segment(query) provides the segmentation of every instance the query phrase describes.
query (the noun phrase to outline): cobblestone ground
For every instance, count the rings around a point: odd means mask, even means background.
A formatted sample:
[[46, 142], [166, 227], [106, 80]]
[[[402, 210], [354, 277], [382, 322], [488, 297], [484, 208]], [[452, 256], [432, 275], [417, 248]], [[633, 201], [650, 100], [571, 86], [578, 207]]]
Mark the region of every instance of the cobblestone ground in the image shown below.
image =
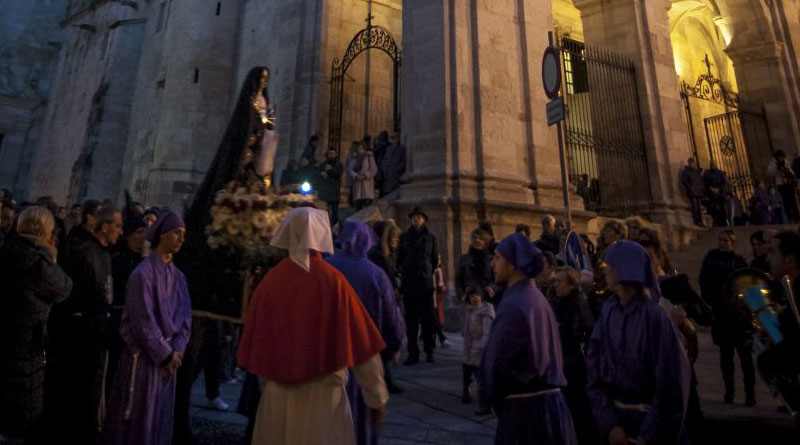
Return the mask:
[[[386, 420], [380, 443], [390, 445], [423, 444], [468, 444], [483, 445], [493, 443], [495, 420], [492, 416], [478, 417], [472, 413], [475, 404], [465, 405], [460, 401], [461, 373], [460, 361], [462, 341], [459, 334], [449, 334], [450, 348], [436, 350], [436, 363], [423, 363], [411, 367], [397, 366], [395, 370], [396, 382], [406, 390], [403, 394], [392, 396], [388, 406]], [[787, 415], [778, 411], [779, 403], [759, 378], [757, 385], [757, 406], [750, 408], [744, 406], [744, 394], [741, 381], [741, 372], [737, 364], [737, 390], [735, 403], [731, 405], [722, 404], [723, 388], [718, 363], [718, 352], [707, 332], [700, 332], [701, 353], [695, 368], [698, 376], [701, 401], [705, 415], [704, 436], [699, 443], [752, 444], [800, 444], [800, 431]], [[219, 412], [208, 409], [202, 382], [198, 381], [194, 388], [192, 412], [195, 432], [200, 444], [239, 445], [244, 434], [246, 419], [232, 412]], [[223, 384], [221, 390], [223, 398], [235, 408], [241, 388], [240, 384]]]

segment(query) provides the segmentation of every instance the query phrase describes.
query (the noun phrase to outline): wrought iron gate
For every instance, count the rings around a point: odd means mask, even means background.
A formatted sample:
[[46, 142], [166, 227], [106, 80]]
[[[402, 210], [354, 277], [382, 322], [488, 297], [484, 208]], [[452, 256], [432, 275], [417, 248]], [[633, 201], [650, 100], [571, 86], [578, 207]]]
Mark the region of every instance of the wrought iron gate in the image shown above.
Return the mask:
[[772, 149], [769, 133], [764, 114], [736, 110], [719, 115], [705, 118], [704, 123], [710, 159], [716, 163], [718, 168], [726, 173], [733, 192], [745, 206], [753, 196], [756, 182], [767, 178], [766, 170], [772, 155]]
[[372, 25], [372, 16], [368, 16], [366, 28], [358, 32], [350, 42], [341, 60], [337, 57], [332, 61], [331, 76], [331, 89], [329, 116], [328, 147], [340, 153], [342, 133], [342, 119], [344, 99], [344, 79], [348, 69], [352, 63], [362, 52], [372, 49], [378, 49], [387, 54], [393, 60], [393, 123], [395, 132], [400, 132], [400, 82], [401, 50], [389, 30], [381, 26]]
[[[746, 206], [754, 193], [754, 188], [758, 181], [767, 179], [766, 170], [773, 152], [766, 119], [763, 108], [759, 111], [748, 111], [757, 108], [741, 104], [739, 95], [735, 92], [729, 91], [721, 80], [712, 74], [710, 61], [707, 55], [704, 60], [707, 71], [699, 76], [694, 85], [682, 84], [681, 97], [684, 102], [691, 146], [695, 158], [701, 167], [708, 168], [712, 161], [726, 174], [734, 195]], [[693, 121], [693, 108], [689, 99], [710, 102], [724, 112], [702, 119], [704, 134], [697, 134]], [[708, 159], [708, 164], [699, 163], [700, 159]], [[699, 151], [707, 148], [707, 156]], [[697, 142], [702, 140], [705, 136], [705, 145]]]
[[566, 143], [570, 180], [584, 200], [585, 208], [608, 216], [627, 216], [641, 212], [646, 212], [652, 208], [652, 200], [634, 67], [633, 62], [617, 54], [586, 46], [581, 42], [562, 37], [560, 41], [565, 81], [566, 122]]

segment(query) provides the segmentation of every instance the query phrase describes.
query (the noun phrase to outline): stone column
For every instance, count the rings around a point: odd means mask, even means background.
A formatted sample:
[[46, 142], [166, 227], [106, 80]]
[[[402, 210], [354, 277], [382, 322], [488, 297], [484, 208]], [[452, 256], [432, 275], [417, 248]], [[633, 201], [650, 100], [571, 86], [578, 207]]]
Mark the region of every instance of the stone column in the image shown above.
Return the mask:
[[[686, 125], [682, 113], [679, 84], [674, 65], [667, 11], [670, 4], [665, 0], [575, 0], [575, 6], [581, 11], [586, 44], [615, 52], [630, 58], [635, 65], [640, 108], [643, 122], [643, 129], [654, 208], [649, 216], [654, 220], [666, 225], [667, 233], [682, 233], [674, 231], [681, 227], [691, 228], [691, 217], [678, 185], [678, 171], [690, 155]], [[673, 244], [680, 241], [680, 236], [670, 237]]]
[[562, 216], [560, 172], [554, 130], [546, 125], [545, 98], [541, 84], [541, 56], [548, 43], [547, 33], [552, 27], [551, 3], [516, 0], [506, 2], [469, 0], [406, 0], [403, 4], [403, 142], [408, 150], [408, 183], [401, 188], [396, 208], [400, 221], [404, 221], [410, 207], [420, 205], [430, 214], [432, 227], [440, 241], [445, 264], [452, 264], [468, 243], [469, 233], [481, 219], [492, 221], [497, 238], [512, 232], [515, 224], [524, 222], [536, 227], [542, 211]]

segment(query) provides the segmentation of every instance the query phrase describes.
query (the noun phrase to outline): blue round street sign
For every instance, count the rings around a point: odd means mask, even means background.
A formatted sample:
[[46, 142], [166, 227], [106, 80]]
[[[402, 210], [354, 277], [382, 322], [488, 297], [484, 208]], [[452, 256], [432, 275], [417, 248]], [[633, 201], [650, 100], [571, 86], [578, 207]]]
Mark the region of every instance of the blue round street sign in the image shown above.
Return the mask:
[[559, 60], [559, 49], [552, 45], [547, 47], [544, 53], [542, 64], [542, 79], [544, 90], [548, 98], [552, 100], [558, 95], [561, 87], [561, 72]]

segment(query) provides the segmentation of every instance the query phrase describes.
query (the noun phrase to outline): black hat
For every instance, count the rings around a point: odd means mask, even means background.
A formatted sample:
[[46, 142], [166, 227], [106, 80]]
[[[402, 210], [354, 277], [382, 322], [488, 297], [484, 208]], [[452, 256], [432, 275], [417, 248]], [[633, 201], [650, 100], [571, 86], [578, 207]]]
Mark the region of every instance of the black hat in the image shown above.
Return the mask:
[[411, 218], [415, 215], [421, 215], [426, 221], [429, 219], [427, 214], [423, 212], [420, 208], [415, 206], [409, 214], [408, 217]]

